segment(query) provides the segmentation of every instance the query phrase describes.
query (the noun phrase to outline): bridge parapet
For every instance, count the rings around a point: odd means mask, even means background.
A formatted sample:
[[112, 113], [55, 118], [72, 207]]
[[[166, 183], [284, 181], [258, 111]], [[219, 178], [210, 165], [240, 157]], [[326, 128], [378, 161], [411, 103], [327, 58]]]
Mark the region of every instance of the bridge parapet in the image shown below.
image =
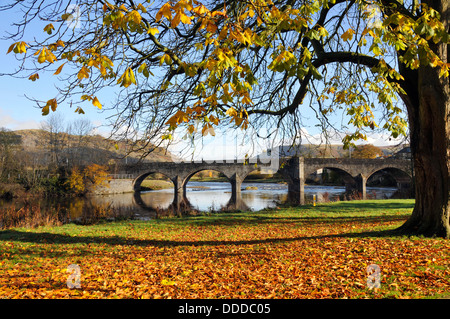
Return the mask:
[[157, 173], [161, 173], [172, 179], [176, 176], [182, 177], [182, 179], [190, 177], [196, 173], [203, 170], [214, 170], [222, 173], [230, 179], [236, 173], [242, 176], [247, 174], [254, 170], [260, 169], [265, 170], [269, 170], [273, 173], [279, 170], [278, 163], [275, 163], [262, 160], [248, 160], [208, 161], [181, 162], [177, 163], [171, 162], [149, 162], [136, 165], [131, 165], [125, 166], [121, 169], [121, 173], [133, 175], [136, 178], [143, 174]]
[[402, 171], [411, 177], [411, 160], [393, 159], [389, 158], [371, 159], [337, 158], [304, 158], [305, 174], [307, 176], [312, 173], [321, 168], [335, 168], [346, 172], [352, 176], [355, 177], [360, 174], [367, 178], [369, 178], [373, 173], [386, 168], [394, 168]]

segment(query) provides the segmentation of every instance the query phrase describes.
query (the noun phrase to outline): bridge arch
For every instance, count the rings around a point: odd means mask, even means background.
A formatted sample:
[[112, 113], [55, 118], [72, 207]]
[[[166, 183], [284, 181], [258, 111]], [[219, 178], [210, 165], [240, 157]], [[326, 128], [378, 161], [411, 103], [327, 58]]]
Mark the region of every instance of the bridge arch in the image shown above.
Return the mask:
[[289, 182], [289, 179], [287, 175], [283, 174], [282, 175], [282, 171], [269, 168], [261, 167], [253, 167], [255, 168], [250, 168], [245, 171], [242, 176], [242, 180], [243, 182], [256, 172], [260, 174], [261, 175], [274, 175], [278, 173], [285, 182]]
[[[275, 205], [275, 203], [285, 203], [288, 199], [288, 192], [289, 194], [288, 186], [290, 182], [289, 176], [282, 174], [282, 170], [277, 170], [270, 168], [252, 166], [242, 175], [242, 199], [243, 203], [251, 207], [257, 207], [263, 203], [271, 205]], [[263, 183], [274, 183], [273, 177], [277, 180], [281, 180], [285, 185], [279, 186], [280, 185], [261, 188]], [[270, 201], [264, 194], [268, 192], [271, 192]], [[273, 180], [265, 181], [266, 177]], [[256, 196], [256, 193], [260, 192], [264, 192]]]
[[355, 177], [359, 175], [359, 171], [355, 171], [350, 167], [346, 167], [348, 166], [338, 163], [319, 163], [321, 164], [312, 165], [308, 165], [305, 169], [304, 173], [306, 177], [316, 172], [321, 169], [326, 169], [333, 170], [339, 173], [340, 175], [345, 176], [354, 180]]
[[408, 177], [410, 180], [412, 175], [411, 169], [408, 170], [404, 168], [406, 167], [401, 166], [389, 165], [382, 165], [371, 170], [368, 174], [368, 178], [374, 174], [378, 172], [383, 170], [399, 176]]
[[412, 194], [412, 185], [413, 179], [412, 181], [411, 173], [406, 171], [402, 168], [389, 166], [385, 166], [387, 167], [382, 167], [370, 173], [370, 174], [367, 178], [367, 183], [373, 177], [374, 177], [379, 173], [387, 175], [391, 177], [395, 181], [398, 191], [398, 195], [402, 197], [410, 197]]
[[305, 181], [312, 175], [316, 173], [318, 171], [322, 169], [323, 170], [324, 169], [332, 171], [337, 173], [348, 190], [356, 187], [357, 182], [356, 178], [358, 175], [353, 172], [354, 175], [350, 172], [344, 168], [339, 166], [340, 165], [317, 165], [319, 166], [314, 166], [310, 167], [306, 170], [305, 171]]
[[151, 170], [137, 176], [133, 181], [133, 189], [136, 193], [137, 192], [141, 191], [141, 185], [144, 180], [149, 176], [153, 174], [161, 174], [165, 176], [169, 179], [170, 179], [173, 184], [173, 178], [170, 174], [170, 172], [167, 172], [163, 170]]
[[[214, 210], [221, 209], [228, 206], [232, 200], [232, 182], [228, 176], [223, 172], [221, 170], [208, 167], [198, 167], [198, 168], [189, 172], [185, 177], [183, 181], [183, 189], [184, 197], [195, 209], [206, 210], [212, 209]], [[208, 181], [208, 178], [213, 178], [215, 177], [221, 179], [215, 183], [215, 181]], [[202, 172], [204, 176], [199, 176], [200, 180], [195, 180], [192, 178], [201, 174]], [[205, 189], [204, 185], [201, 184], [205, 182], [209, 182], [208, 188]], [[214, 196], [209, 192], [215, 191]], [[201, 190], [201, 192], [197, 192], [196, 190]]]
[[231, 183], [230, 177], [224, 172], [217, 168], [201, 167], [191, 171], [184, 177], [183, 182], [184, 187], [190, 180], [193, 176], [203, 171], [213, 171], [218, 172], [218, 173], [223, 175], [227, 178], [227, 182], [229, 182]]

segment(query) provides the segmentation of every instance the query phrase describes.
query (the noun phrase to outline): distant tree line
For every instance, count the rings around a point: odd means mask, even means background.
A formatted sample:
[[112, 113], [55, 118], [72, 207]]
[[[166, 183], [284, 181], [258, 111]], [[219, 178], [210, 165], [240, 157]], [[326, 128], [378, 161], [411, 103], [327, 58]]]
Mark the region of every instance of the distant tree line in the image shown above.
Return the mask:
[[15, 133], [4, 128], [0, 128], [0, 178], [3, 179], [8, 175], [15, 172], [19, 169], [17, 160], [19, 156], [17, 156], [19, 152], [22, 143], [22, 139], [20, 135], [15, 134]]
[[20, 134], [5, 128], [0, 128], [0, 197], [11, 197], [12, 191], [17, 192], [18, 184], [25, 191], [30, 191], [54, 195], [83, 194], [87, 192], [89, 184], [100, 185], [99, 176], [103, 182], [106, 177], [107, 165], [112, 163], [101, 151], [102, 147], [96, 143], [93, 137], [94, 127], [90, 120], [79, 118], [71, 122], [66, 123], [60, 113], [56, 113], [47, 117], [41, 124], [41, 130], [36, 132], [37, 145], [27, 145]]

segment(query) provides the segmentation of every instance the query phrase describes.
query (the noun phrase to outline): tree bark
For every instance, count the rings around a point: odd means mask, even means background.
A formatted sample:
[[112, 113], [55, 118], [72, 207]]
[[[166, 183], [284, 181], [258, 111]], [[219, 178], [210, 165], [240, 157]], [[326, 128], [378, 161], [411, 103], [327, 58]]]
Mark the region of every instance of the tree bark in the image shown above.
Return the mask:
[[[439, 78], [439, 70], [428, 66], [421, 66], [414, 79], [412, 73], [404, 70], [403, 75], [409, 77], [405, 86], [408, 97], [405, 101], [407, 106], [410, 126], [411, 149], [414, 162], [415, 186], [415, 206], [411, 216], [398, 230], [404, 233], [428, 236], [434, 236], [450, 238], [449, 212], [450, 142], [450, 97], [449, 78]], [[448, 0], [430, 0], [428, 4], [440, 12], [448, 30], [449, 9]], [[448, 62], [448, 45], [430, 43], [430, 46], [444, 62]], [[414, 87], [417, 93], [413, 93]]]

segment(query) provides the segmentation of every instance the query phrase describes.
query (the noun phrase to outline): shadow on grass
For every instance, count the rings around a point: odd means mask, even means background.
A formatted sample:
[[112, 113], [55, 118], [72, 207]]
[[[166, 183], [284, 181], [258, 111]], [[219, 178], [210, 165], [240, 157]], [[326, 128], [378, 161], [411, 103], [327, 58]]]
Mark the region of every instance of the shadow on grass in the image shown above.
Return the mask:
[[209, 226], [213, 225], [220, 226], [237, 226], [241, 225], [250, 226], [254, 226], [266, 224], [296, 224], [300, 227], [303, 225], [319, 225], [330, 224], [330, 227], [341, 224], [357, 223], [362, 224], [391, 222], [402, 221], [408, 218], [410, 216], [409, 212], [404, 214], [400, 214], [387, 216], [360, 216], [338, 217], [329, 216], [319, 217], [292, 217], [264, 216], [256, 215], [244, 217], [240, 215], [235, 218], [221, 214], [212, 218], [193, 218], [189, 220], [189, 217], [182, 219], [178, 219], [166, 220], [166, 222], [171, 224], [182, 223], [187, 223], [191, 225], [202, 226]]
[[311, 205], [304, 206], [304, 211], [318, 211], [328, 213], [344, 213], [366, 211], [378, 211], [401, 210], [414, 209], [414, 200], [374, 200], [358, 201], [354, 201], [345, 201], [322, 204], [319, 204], [315, 207]]
[[[261, 225], [270, 223], [275, 224], [292, 223], [296, 228], [305, 225], [311, 226], [315, 224], [325, 228], [328, 223], [331, 229], [337, 224], [355, 223], [355, 225], [370, 223], [380, 224], [392, 222], [398, 222], [406, 220], [410, 213], [402, 212], [412, 209], [415, 204], [411, 201], [369, 201], [364, 202], [344, 202], [314, 206], [306, 206], [295, 208], [291, 211], [278, 214], [273, 211], [250, 213], [241, 212], [237, 213], [228, 212], [218, 213], [208, 216], [202, 216], [178, 218], [171, 218], [154, 221], [164, 229], [166, 224], [170, 227], [174, 225], [180, 226], [181, 233], [183, 224], [204, 226], [213, 225], [229, 225], [238, 226]], [[205, 240], [189, 241], [138, 239], [119, 236], [74, 236], [44, 232], [29, 232], [16, 229], [0, 231], [0, 241], [10, 241], [45, 244], [103, 244], [112, 246], [121, 245], [153, 247], [204, 246], [229, 245], [248, 245], [278, 243], [286, 243], [298, 241], [327, 239], [334, 238], [365, 238], [370, 237], [374, 238], [397, 237], [404, 235], [395, 230], [367, 231], [309, 236], [308, 235], [291, 238], [272, 238], [245, 240]], [[89, 247], [79, 247], [79, 254], [90, 254]], [[301, 216], [303, 212], [309, 214], [313, 212], [323, 214], [319, 216]], [[365, 212], [377, 214], [366, 217]], [[393, 214], [391, 210], [398, 210], [401, 212]], [[36, 254], [37, 250], [27, 252], [31, 254]], [[355, 217], [348, 213], [359, 213]], [[379, 214], [379, 210], [388, 212]], [[45, 248], [38, 248], [45, 251]]]
[[255, 212], [242, 212], [226, 211], [194, 216], [185, 216], [182, 218], [175, 218], [159, 219], [157, 223], [179, 225], [186, 224], [198, 226], [221, 225], [242, 225], [251, 226], [261, 224], [285, 224], [298, 223], [299, 225], [328, 224], [333, 225], [351, 223], [359, 223], [364, 224], [378, 222], [400, 221], [408, 218], [414, 207], [414, 200], [373, 200], [371, 201], [360, 201], [338, 202], [322, 204], [293, 207], [279, 211], [272, 209]]
[[[205, 246], [228, 245], [248, 245], [278, 243], [286, 243], [298, 241], [337, 238], [365, 238], [369, 237], [376, 238], [395, 237], [402, 236], [395, 230], [370, 231], [336, 234], [321, 235], [311, 236], [302, 236], [290, 238], [273, 238], [246, 240], [227, 240], [223, 241], [219, 240], [180, 241], [168, 240], [147, 240], [128, 238], [117, 236], [104, 237], [96, 236], [77, 236], [75, 237], [66, 235], [43, 232], [39, 233], [18, 231], [19, 230], [6, 230], [0, 232], [0, 241], [11, 241], [44, 244], [91, 244], [122, 245], [151, 247], [167, 247], [190, 246]], [[88, 248], [83, 249], [88, 252]]]

